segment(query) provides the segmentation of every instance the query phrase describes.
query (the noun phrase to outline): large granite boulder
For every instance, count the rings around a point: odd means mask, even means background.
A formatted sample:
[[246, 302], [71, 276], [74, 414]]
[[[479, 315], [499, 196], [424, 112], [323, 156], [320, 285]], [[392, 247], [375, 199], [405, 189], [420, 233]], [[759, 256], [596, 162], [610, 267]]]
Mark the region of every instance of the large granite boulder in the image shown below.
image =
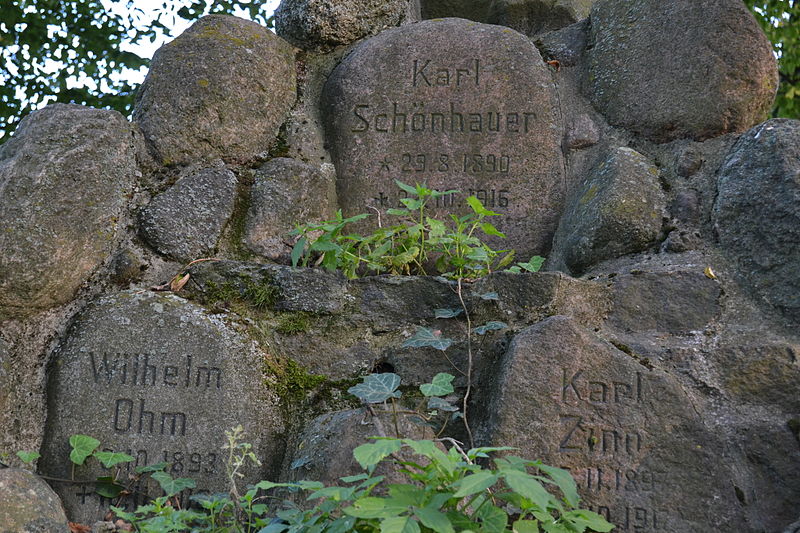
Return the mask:
[[255, 173], [255, 181], [251, 190], [250, 204], [245, 224], [244, 242], [252, 252], [272, 260], [282, 260], [288, 263], [293, 243], [288, 235], [297, 225], [332, 219], [336, 211], [336, 189], [334, 180], [316, 168], [296, 160], [287, 158], [276, 158], [262, 165]]
[[748, 131], [733, 148], [720, 172], [716, 202], [713, 211], [713, 222], [722, 250], [735, 260], [739, 274], [759, 296], [794, 319], [800, 319], [800, 201], [800, 121], [776, 119], [764, 123]]
[[432, 19], [454, 17], [468, 19], [477, 22], [487, 23], [489, 7], [492, 0], [420, 0], [421, 8], [421, 15], [423, 19]]
[[693, 0], [599, 0], [593, 6], [591, 14], [591, 30], [588, 54], [587, 95], [612, 125], [624, 127], [659, 143], [685, 137], [701, 140], [730, 132], [742, 131], [765, 119], [773, 102], [778, 83], [778, 73], [772, 47], [753, 16], [741, 0], [716, 0], [701, 3]]
[[212, 254], [224, 227], [233, 212], [236, 196], [238, 182], [233, 173], [220, 164], [212, 167], [190, 169], [170, 188], [154, 198], [139, 216], [139, 232], [148, 244], [161, 254], [180, 261], [188, 261]]
[[653, 244], [660, 235], [663, 219], [666, 214], [664, 194], [659, 183], [657, 168], [643, 155], [629, 148], [618, 148], [596, 167], [584, 181], [571, 199], [559, 224], [548, 266], [550, 270], [563, 270], [578, 276], [592, 265], [601, 261], [644, 250]]
[[[224, 431], [241, 424], [254, 451], [263, 463], [263, 468], [245, 467], [243, 483], [252, 483], [275, 475], [283, 450], [277, 435], [283, 428], [273, 397], [264, 387], [262, 372], [263, 356], [246, 336], [216, 316], [176, 296], [129, 291], [98, 299], [75, 319], [72, 327], [54, 354], [48, 389], [48, 418], [39, 468], [51, 477], [70, 479], [69, 436], [78, 433], [97, 438], [104, 449], [127, 453], [136, 461], [123, 467], [124, 473], [133, 472], [133, 468], [163, 461], [170, 463], [168, 472], [177, 477], [192, 477], [197, 481], [197, 491], [228, 491]], [[102, 518], [110, 502], [92, 492], [64, 481], [54, 484], [72, 520], [90, 523]], [[79, 479], [94, 479], [102, 470], [89, 462], [75, 471]], [[147, 487], [122, 503], [130, 508], [147, 501]]]
[[148, 74], [137, 94], [133, 118], [141, 127], [158, 162], [164, 165], [188, 164], [194, 161], [221, 158], [228, 162], [244, 162], [268, 149], [296, 98], [296, 74], [293, 48], [267, 29], [253, 22], [226, 15], [209, 15], [199, 20], [175, 40], [161, 47], [155, 54]]
[[364, 37], [375, 34], [388, 27], [398, 26], [404, 23], [414, 22], [419, 19], [419, 7], [416, 0], [282, 0], [275, 14], [276, 33], [298, 47], [305, 49], [329, 48], [354, 42]]
[[593, 0], [493, 0], [491, 3], [487, 22], [507, 26], [529, 36], [535, 36], [550, 31], [556, 30], [588, 17]]
[[13, 138], [0, 148], [0, 318], [27, 315], [66, 303], [73, 298], [81, 285], [106, 259], [117, 239], [118, 225], [138, 172], [136, 162], [136, 141], [133, 128], [119, 112], [93, 109], [71, 104], [55, 104], [34, 112], [23, 120]]
[[[548, 249], [563, 202], [565, 177], [561, 145], [563, 130], [551, 75], [534, 45], [525, 36], [505, 28], [456, 19], [431, 20], [386, 31], [358, 46], [333, 72], [324, 88], [323, 105], [328, 122], [327, 135], [337, 172], [338, 199], [346, 215], [396, 207], [404, 194], [393, 182], [422, 183], [439, 190], [457, 190], [430, 203], [432, 216], [449, 219], [448, 213], [469, 213], [465, 198], [473, 194], [488, 208], [503, 215], [491, 221], [509, 238], [490, 242], [500, 248], [516, 248], [520, 259]], [[362, 227], [376, 223], [367, 220]]]
[[743, 522], [744, 512], [734, 490], [735, 471], [725, 457], [723, 441], [703, 417], [703, 401], [668, 373], [624, 353], [566, 317], [551, 317], [517, 334], [501, 362], [481, 431], [483, 444], [519, 447], [517, 454], [570, 470], [577, 482], [583, 505], [603, 515], [620, 529], [682, 533], [735, 530]]
[[0, 530], [4, 533], [65, 533], [69, 531], [67, 519], [58, 496], [43, 480], [26, 470], [11, 468], [4, 468], [0, 466]]

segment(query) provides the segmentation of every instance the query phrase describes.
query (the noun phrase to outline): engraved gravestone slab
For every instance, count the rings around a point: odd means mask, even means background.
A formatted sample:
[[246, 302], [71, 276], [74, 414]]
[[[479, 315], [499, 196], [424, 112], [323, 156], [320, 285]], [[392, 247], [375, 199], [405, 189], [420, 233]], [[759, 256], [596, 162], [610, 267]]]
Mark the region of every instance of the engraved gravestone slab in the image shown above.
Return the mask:
[[485, 443], [519, 447], [519, 455], [571, 470], [583, 499], [582, 506], [598, 512], [618, 527], [614, 531], [642, 533], [695, 533], [699, 531], [739, 531], [744, 519], [735, 491], [735, 478], [723, 447], [711, 424], [699, 418], [704, 408], [667, 373], [645, 366], [565, 317], [557, 316], [543, 321], [517, 334], [503, 361], [496, 393], [491, 399], [482, 431]]
[[339, 202], [347, 215], [398, 206], [402, 194], [394, 183], [395, 178], [408, 184], [425, 183], [438, 190], [460, 190], [431, 204], [439, 218], [454, 212], [468, 212], [465, 197], [475, 195], [488, 207], [504, 215], [493, 221], [509, 238], [500, 246], [517, 249], [520, 258], [547, 251], [564, 199], [564, 163], [560, 143], [564, 133], [550, 72], [530, 40], [513, 30], [456, 19], [446, 19], [423, 22], [386, 31], [360, 45], [333, 71], [323, 91], [327, 136], [337, 170]]
[[[70, 478], [69, 437], [73, 434], [87, 434], [101, 441], [103, 449], [133, 455], [136, 463], [122, 468], [124, 478], [136, 467], [166, 461], [172, 477], [190, 477], [199, 482], [196, 491], [227, 492], [224, 432], [240, 424], [244, 426], [246, 437], [265, 466], [263, 472], [250, 468], [242, 481], [249, 484], [272, 474], [269, 463], [281, 455], [275, 434], [282, 430], [273, 400], [263, 391], [259, 357], [249, 341], [217, 317], [174, 295], [125, 292], [95, 301], [76, 320], [54, 356], [48, 385], [48, 415], [40, 468], [43, 474], [58, 478]], [[101, 518], [111, 502], [93, 493], [93, 486], [54, 482], [71, 520], [89, 523]], [[161, 494], [151, 487], [139, 486], [141, 491], [125, 502], [131, 508]], [[86, 466], [76, 469], [76, 478], [93, 479], [98, 475], [111, 475], [99, 467], [89, 471]]]

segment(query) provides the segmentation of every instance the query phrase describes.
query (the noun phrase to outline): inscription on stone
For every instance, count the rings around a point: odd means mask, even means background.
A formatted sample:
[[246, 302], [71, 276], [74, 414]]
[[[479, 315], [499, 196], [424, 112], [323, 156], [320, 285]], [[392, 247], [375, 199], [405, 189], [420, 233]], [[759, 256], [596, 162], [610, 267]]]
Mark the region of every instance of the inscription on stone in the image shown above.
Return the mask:
[[552, 79], [539, 54], [527, 38], [511, 30], [454, 19], [424, 22], [386, 31], [360, 45], [333, 72], [326, 85], [323, 96], [328, 136], [337, 170], [339, 200], [347, 215], [397, 206], [404, 196], [393, 183], [395, 179], [411, 184], [422, 183], [439, 190], [459, 190], [429, 205], [437, 216], [468, 211], [465, 199], [472, 194], [501, 215], [495, 224], [509, 237], [501, 246], [518, 250], [519, 258], [547, 251], [564, 195], [564, 164], [560, 144], [562, 132]]
[[[243, 337], [198, 307], [179, 298], [148, 294], [123, 293], [99, 300], [80, 316], [55, 354], [49, 385], [48, 421], [43, 449], [42, 471], [52, 477], [70, 478], [68, 437], [73, 434], [87, 434], [101, 441], [103, 449], [130, 454], [135, 460], [123, 466], [123, 476], [134, 472], [136, 467], [168, 462], [167, 472], [176, 477], [190, 477], [199, 481], [197, 489], [181, 495], [188, 505], [191, 493], [227, 490], [222, 445], [225, 431], [241, 423], [264, 463], [281, 450], [273, 436], [280, 429], [272, 403], [265, 397], [258, 372], [258, 355]], [[89, 523], [100, 518], [110, 504], [133, 507], [159, 495], [156, 485], [140, 483], [134, 496], [118, 503], [100, 497], [89, 488], [62, 482], [55, 485], [72, 519]], [[78, 467], [77, 476], [86, 479], [111, 474], [100, 467]], [[252, 470], [246, 473], [250, 482], [267, 477], [269, 473]]]
[[731, 493], [732, 473], [724, 459], [723, 444], [695, 410], [695, 401], [674, 378], [662, 371], [646, 367], [565, 317], [552, 317], [518, 334], [503, 361], [498, 393], [489, 407], [483, 428], [485, 444], [519, 446], [521, 454], [570, 470], [576, 481], [584, 506], [602, 515], [617, 526], [616, 531], [639, 533], [717, 531], [723, 521], [743, 520], [741, 507]]

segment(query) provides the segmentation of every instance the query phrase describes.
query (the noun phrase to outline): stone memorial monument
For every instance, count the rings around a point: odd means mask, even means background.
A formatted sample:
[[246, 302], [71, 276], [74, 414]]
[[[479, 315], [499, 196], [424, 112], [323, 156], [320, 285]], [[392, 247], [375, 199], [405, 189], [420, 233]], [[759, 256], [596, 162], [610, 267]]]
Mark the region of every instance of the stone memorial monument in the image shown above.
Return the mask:
[[[132, 456], [119, 474], [126, 478], [138, 467], [164, 462], [167, 474], [196, 480], [195, 493], [229, 491], [225, 432], [241, 425], [262, 465], [251, 464], [240, 483], [295, 480], [308, 473], [329, 481], [356, 468], [349, 451], [380, 425], [347, 390], [368, 373], [395, 372], [403, 378], [404, 400], [440, 371], [455, 374], [453, 401], [459, 404], [469, 389], [466, 420], [449, 425], [444, 436], [477, 445], [516, 446], [521, 455], [570, 470], [583, 502], [625, 533], [796, 532], [800, 515], [800, 184], [800, 121], [768, 118], [779, 77], [770, 44], [741, 0], [468, 0], [284, 0], [276, 13], [276, 34], [250, 21], [222, 15], [204, 17], [156, 54], [130, 121], [117, 112], [56, 103], [30, 114], [0, 150], [0, 463], [23, 467], [14, 451], [41, 452], [30, 468], [49, 480], [70, 521], [93, 526], [115, 504], [129, 509], [161, 494], [155, 482], [138, 484], [127, 497], [110, 501], [94, 491], [94, 479], [111, 473], [92, 461], [71, 471], [69, 437], [78, 434], [97, 438], [102, 449]], [[364, 233], [399, 221], [389, 213], [404, 196], [395, 181], [451, 192], [432, 201], [430, 215], [444, 220], [467, 213], [470, 194], [499, 215], [491, 220], [507, 237], [489, 240], [494, 249], [516, 249], [518, 261], [546, 255], [541, 273], [498, 271], [479, 279], [383, 276], [348, 279], [336, 271], [290, 267], [297, 226], [363, 213], [373, 215], [343, 231]], [[4, 469], [10, 509], [0, 492], [0, 532], [37, 520], [18, 503], [30, 486], [53, 532], [65, 522], [54, 495], [18, 469]], [[446, 351], [402, 346], [422, 326], [454, 340]], [[495, 324], [478, 336], [477, 325]]]

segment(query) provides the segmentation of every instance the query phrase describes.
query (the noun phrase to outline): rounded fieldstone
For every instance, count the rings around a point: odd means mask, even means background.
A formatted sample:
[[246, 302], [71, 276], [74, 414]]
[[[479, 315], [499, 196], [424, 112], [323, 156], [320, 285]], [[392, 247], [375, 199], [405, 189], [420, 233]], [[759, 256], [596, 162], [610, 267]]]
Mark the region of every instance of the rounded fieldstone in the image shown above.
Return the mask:
[[299, 48], [308, 49], [333, 47], [354, 42], [363, 37], [377, 33], [387, 27], [398, 26], [403, 23], [412, 22], [418, 19], [417, 9], [413, 0], [283, 0], [275, 13], [276, 33]]
[[233, 173], [220, 164], [213, 167], [191, 170], [174, 184], [170, 189], [155, 197], [139, 216], [140, 234], [160, 254], [182, 261], [187, 261], [207, 256], [213, 252], [225, 224], [233, 212], [238, 182]]
[[26, 470], [14, 468], [0, 468], [0, 531], [4, 533], [64, 533], [69, 531], [67, 519], [58, 496], [43, 480]]
[[150, 71], [137, 94], [134, 115], [158, 160], [163, 165], [187, 164], [193, 161], [220, 158], [230, 162], [247, 161], [268, 149], [296, 98], [296, 74], [293, 48], [267, 29], [253, 22], [226, 15], [210, 15], [200, 19], [175, 40], [163, 46], [155, 53]]
[[421, 14], [423, 19], [430, 19], [454, 17], [467, 19], [478, 22], [487, 22], [488, 12], [490, 4], [490, 0], [421, 0]]
[[138, 172], [133, 128], [121, 114], [115, 111], [93, 109], [71, 104], [53, 104], [31, 114], [22, 121], [14, 136], [0, 148], [0, 316], [23, 316], [69, 302], [92, 272], [105, 261], [117, 238], [118, 224]]
[[686, 137], [701, 140], [731, 132], [743, 131], [764, 119], [771, 108], [778, 83], [778, 71], [772, 47], [753, 16], [741, 0], [716, 0], [705, 2], [690, 0], [598, 0], [592, 8], [590, 41], [587, 52], [589, 63], [587, 86], [588, 96], [613, 126], [621, 126], [659, 143]]
[[665, 198], [658, 179], [658, 170], [645, 156], [629, 148], [618, 148], [603, 162], [594, 169], [570, 201], [557, 230], [548, 266], [550, 270], [564, 270], [578, 276], [598, 262], [645, 250], [654, 243], [661, 231], [662, 219], [666, 215]]
[[752, 129], [743, 135], [731, 151], [720, 173], [717, 199], [713, 211], [713, 221], [722, 249], [735, 260], [739, 273], [759, 295], [794, 319], [800, 321], [800, 211], [800, 120], [774, 119]]
[[488, 22], [510, 27], [528, 36], [534, 36], [562, 28], [587, 17], [590, 11], [593, 0], [492, 0], [489, 10]]

